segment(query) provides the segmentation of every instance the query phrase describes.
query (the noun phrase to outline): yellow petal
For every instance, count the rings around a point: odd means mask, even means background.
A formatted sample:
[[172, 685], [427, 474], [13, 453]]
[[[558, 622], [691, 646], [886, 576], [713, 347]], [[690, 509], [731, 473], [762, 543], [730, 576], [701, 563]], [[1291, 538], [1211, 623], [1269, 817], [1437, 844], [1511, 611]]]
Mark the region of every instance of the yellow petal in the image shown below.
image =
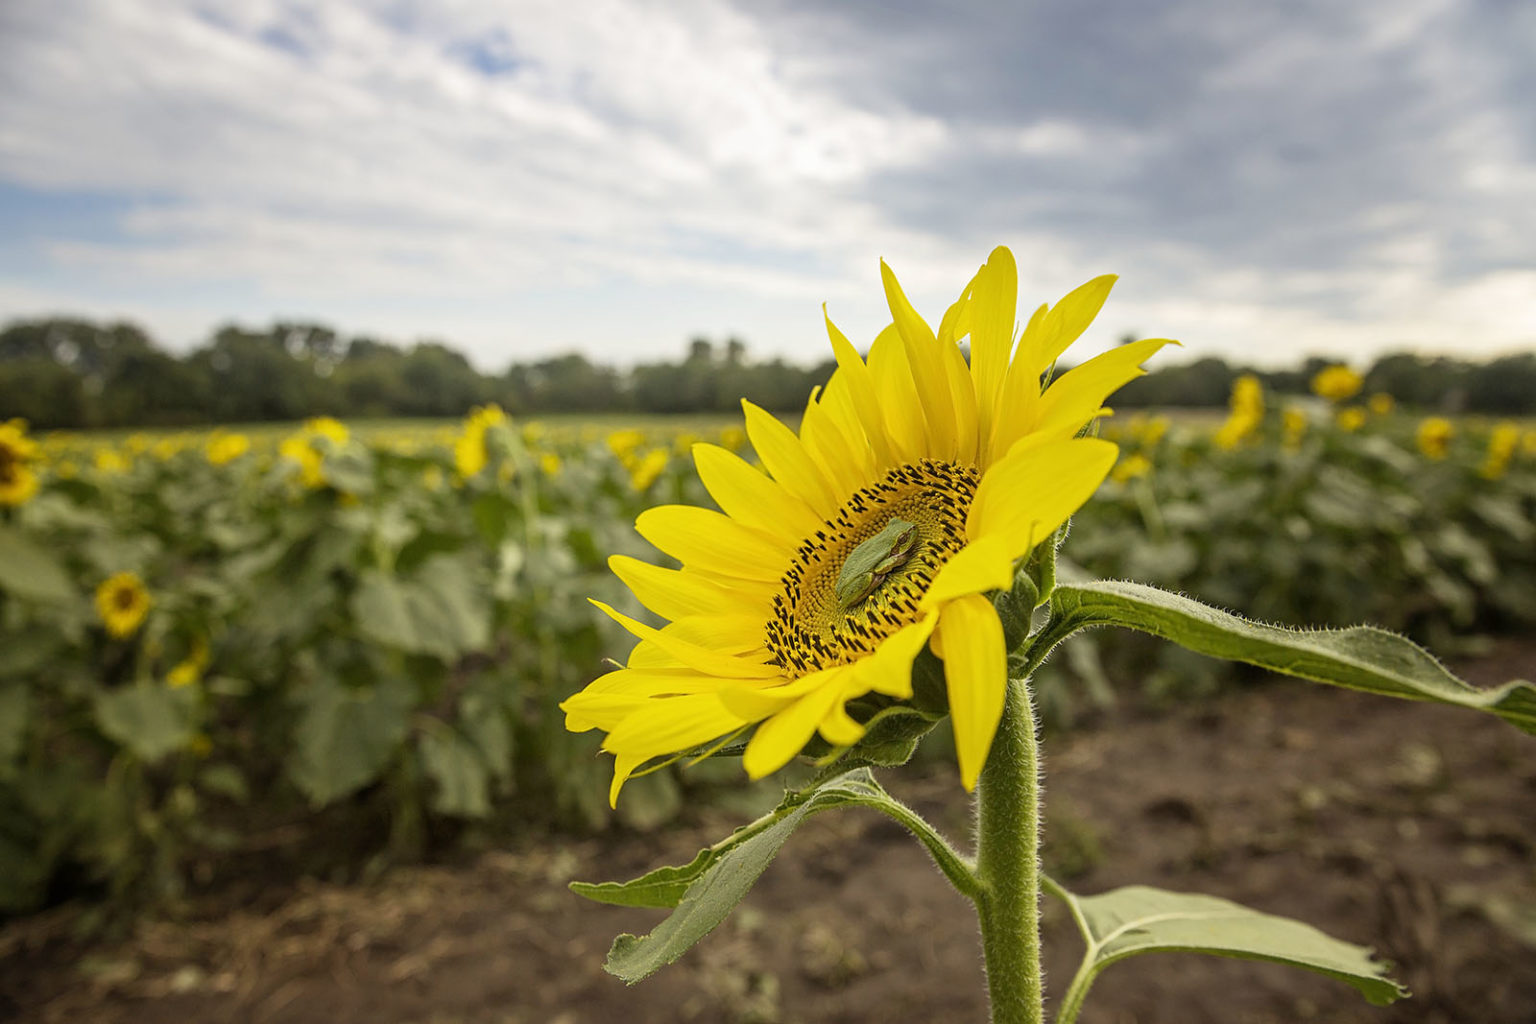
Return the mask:
[[592, 600], [595, 605], [638, 638], [651, 644], [675, 658], [680, 662], [705, 674], [737, 678], [767, 678], [781, 674], [777, 666], [721, 653], [645, 625], [617, 611], [600, 601]]
[[663, 505], [646, 510], [636, 519], [636, 528], [643, 537], [659, 549], [691, 567], [735, 577], [766, 582], [778, 580], [788, 567], [792, 549], [781, 539], [769, 537], [713, 510], [686, 505]]
[[678, 668], [647, 670], [636, 670], [625, 668], [606, 673], [591, 682], [582, 690], [560, 705], [563, 710], [567, 703], [602, 694], [624, 694], [649, 698], [658, 696], [713, 692], [739, 684], [741, 680], [727, 679], [706, 675], [689, 668]]
[[673, 620], [692, 615], [758, 610], [762, 607], [745, 591], [733, 591], [690, 571], [664, 568], [625, 555], [612, 555], [608, 561], [609, 567], [626, 585], [645, 607], [666, 619]]
[[928, 431], [926, 420], [904, 344], [895, 326], [891, 325], [881, 332], [871, 345], [868, 366], [876, 390], [877, 402], [890, 444], [893, 464], [912, 463], [929, 456]]
[[641, 755], [616, 755], [613, 778], [611, 782], [609, 795], [610, 807], [616, 807], [616, 803], [623, 784], [638, 767], [649, 758]]
[[969, 368], [958, 346], [950, 344], [940, 349], [945, 374], [954, 410], [956, 435], [955, 458], [962, 463], [974, 463], [978, 456], [979, 429], [977, 404]]
[[913, 308], [888, 265], [881, 260], [882, 277], [893, 320], [903, 341], [912, 375], [928, 424], [928, 455], [945, 460], [955, 459], [958, 449], [955, 422], [955, 412], [940, 351], [934, 333]]
[[820, 526], [822, 521], [804, 501], [727, 449], [709, 443], [697, 443], [692, 448], [695, 464], [702, 482], [721, 509], [734, 520], [772, 535], [781, 535], [794, 544]]
[[[769, 660], [764, 641], [762, 613], [748, 615], [700, 615], [683, 617], [668, 624], [660, 631], [669, 638], [729, 656], [740, 657], [753, 663]], [[641, 642], [632, 650], [626, 665], [633, 669], [655, 669], [676, 667], [682, 663], [671, 653], [649, 642]]]
[[957, 300], [949, 307], [941, 321], [937, 337], [940, 344], [958, 344], [959, 340], [971, 333], [973, 321], [971, 303], [975, 286], [980, 273], [968, 283]]
[[938, 628], [942, 638], [947, 689], [962, 783], [968, 791], [973, 790], [988, 753], [1006, 700], [1007, 660], [1002, 627], [990, 602], [978, 595], [970, 595], [947, 604], [942, 611]]
[[1017, 310], [1017, 268], [1011, 253], [1006, 247], [997, 247], [977, 276], [972, 293], [971, 334], [971, 366], [982, 438], [990, 437], [997, 407], [1000, 401], [1013, 347]]
[[1002, 457], [1017, 440], [1024, 436], [1038, 414], [1041, 368], [1036, 365], [1028, 351], [1039, 346], [1039, 337], [1049, 308], [1043, 305], [1037, 308], [1023, 333], [1015, 357], [1008, 367], [1004, 382], [1001, 400], [992, 410], [993, 419], [991, 435], [982, 452], [981, 464], [984, 469], [990, 462]]
[[1043, 372], [1060, 354], [1083, 334], [1102, 308], [1117, 279], [1116, 275], [1102, 275], [1076, 288], [1061, 300], [1047, 313], [1039, 339], [1039, 349], [1031, 354], [1036, 372]]
[[841, 437], [845, 446], [841, 453], [846, 476], [839, 476], [838, 480], [845, 490], [854, 490], [872, 484], [877, 476], [876, 453], [869, 439], [870, 433], [855, 406], [848, 375], [835, 371], [818, 399], [818, 408], [822, 410], [836, 432], [829, 431], [828, 438]]
[[903, 627], [882, 641], [874, 654], [853, 664], [860, 692], [874, 691], [900, 699], [912, 697], [911, 678], [912, 662], [921, 651], [937, 622], [937, 613], [929, 612], [922, 619]]
[[631, 714], [649, 705], [651, 701], [679, 696], [718, 692], [723, 686], [739, 682], [704, 675], [689, 669], [634, 670], [623, 669], [600, 676], [580, 692], [566, 699], [558, 706], [566, 715], [566, 728], [575, 733], [595, 728], [610, 731]]
[[827, 675], [823, 683], [760, 724], [744, 752], [743, 766], [750, 778], [760, 779], [778, 770], [798, 754], [832, 708], [844, 699], [838, 679], [848, 674], [846, 670], [833, 670], [816, 676]]
[[771, 716], [792, 703], [828, 684], [835, 676], [847, 674], [848, 668], [839, 666], [811, 673], [794, 680], [776, 681], [737, 680], [720, 691], [720, 700], [729, 710], [748, 721], [755, 721]]
[[891, 447], [887, 437], [873, 378], [869, 369], [850, 342], [824, 313], [824, 317], [838, 367], [836, 375], [844, 380], [851, 400], [878, 463], [886, 467], [894, 464]]
[[712, 740], [740, 728], [745, 723], [724, 708], [715, 694], [699, 694], [655, 700], [629, 716], [609, 733], [601, 746], [604, 750], [617, 754], [641, 755], [647, 758], [680, 752]]
[[1071, 436], [1096, 415], [1109, 395], [1129, 381], [1145, 374], [1139, 365], [1165, 345], [1177, 343], [1169, 339], [1146, 339], [1117, 347], [1074, 368], [1053, 382], [1040, 399], [1039, 418], [1033, 429], [1058, 436]]
[[[847, 436], [831, 410], [819, 400], [823, 389], [814, 390], [802, 417], [800, 432], [800, 438], [806, 450], [829, 479], [838, 481], [842, 488], [850, 492], [865, 483], [865, 467], [869, 464], [868, 449], [861, 434], [857, 439]], [[809, 533], [800, 533], [802, 539]]]
[[941, 603], [961, 596], [1011, 587], [1013, 579], [1013, 556], [1005, 542], [999, 537], [985, 537], [969, 543], [946, 562], [925, 593], [920, 606], [925, 610], [938, 607]]
[[865, 734], [865, 727], [847, 714], [845, 701], [840, 701], [833, 704], [818, 726], [818, 730], [826, 741], [834, 746], [847, 747], [857, 743]]
[[743, 400], [747, 433], [761, 461], [773, 478], [811, 507], [814, 512], [823, 519], [832, 518], [844, 499], [808, 453], [795, 433], [771, 415], [749, 401]]
[[1115, 445], [1104, 440], [1080, 438], [1021, 447], [988, 469], [977, 489], [967, 520], [967, 536], [974, 542], [991, 537], [1000, 539], [1011, 558], [1020, 558], [1052, 533], [1092, 496], [1115, 462], [1119, 451]]

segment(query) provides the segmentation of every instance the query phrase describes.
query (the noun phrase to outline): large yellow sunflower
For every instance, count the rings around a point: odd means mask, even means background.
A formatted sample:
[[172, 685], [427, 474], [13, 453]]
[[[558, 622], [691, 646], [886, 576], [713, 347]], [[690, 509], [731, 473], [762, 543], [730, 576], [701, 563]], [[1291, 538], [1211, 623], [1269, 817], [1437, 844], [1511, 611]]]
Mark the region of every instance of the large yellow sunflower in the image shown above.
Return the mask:
[[[658, 630], [595, 602], [639, 639], [624, 668], [609, 672], [563, 703], [568, 729], [607, 731], [602, 747], [616, 756], [611, 801], [629, 775], [646, 762], [756, 729], [744, 751], [744, 767], [754, 779], [780, 769], [818, 732], [834, 747], [857, 743], [865, 728], [846, 711], [847, 702], [869, 694], [910, 698], [912, 662], [927, 643], [943, 661], [962, 781], [973, 789], [1003, 709], [1007, 676], [1003, 628], [985, 592], [1011, 586], [1015, 566], [1089, 498], [1117, 459], [1115, 444], [1077, 435], [1100, 414], [1107, 395], [1142, 372], [1139, 364], [1169, 341], [1155, 338], [1122, 345], [1063, 374], [1042, 391], [1042, 379], [1097, 315], [1116, 278], [1096, 277], [1051, 307], [1039, 306], [1015, 342], [1017, 275], [1012, 254], [998, 247], [934, 330], [916, 313], [885, 263], [881, 273], [893, 323], [876, 337], [865, 360], [830, 320], [826, 322], [838, 369], [807, 405], [798, 434], [752, 403], [744, 402], [746, 430], [766, 473], [718, 445], [694, 445], [696, 470], [721, 510], [675, 505], [650, 508], [636, 522], [642, 536], [682, 564], [676, 570], [617, 555], [609, 563], [642, 604], [671, 623]], [[970, 336], [970, 365], [958, 342]]]

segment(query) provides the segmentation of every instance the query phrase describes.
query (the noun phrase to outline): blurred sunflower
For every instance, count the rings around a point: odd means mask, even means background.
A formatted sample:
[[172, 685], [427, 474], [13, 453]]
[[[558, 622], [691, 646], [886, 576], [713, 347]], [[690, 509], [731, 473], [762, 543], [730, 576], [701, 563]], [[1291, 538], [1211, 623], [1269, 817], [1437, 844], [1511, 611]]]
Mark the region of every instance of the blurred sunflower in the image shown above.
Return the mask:
[[250, 448], [250, 439], [242, 434], [216, 431], [206, 440], [205, 453], [208, 461], [214, 466], [224, 466], [246, 454]]
[[12, 420], [0, 424], [0, 506], [18, 506], [30, 500], [38, 490], [38, 478], [30, 463], [36, 458], [37, 444], [27, 437], [24, 420]]
[[1346, 365], [1339, 364], [1327, 367], [1321, 370], [1311, 379], [1311, 390], [1319, 396], [1335, 403], [1345, 401], [1357, 394], [1362, 389], [1364, 381], [1361, 375]]
[[[719, 446], [702, 443], [692, 449], [700, 478], [723, 512], [677, 504], [649, 509], [636, 522], [642, 536], [683, 564], [675, 570], [616, 555], [609, 564], [646, 607], [671, 622], [658, 630], [594, 601], [639, 639], [625, 667], [601, 677], [562, 704], [571, 731], [605, 730], [604, 749], [616, 755], [611, 801], [630, 774], [649, 761], [736, 736], [757, 724], [743, 757], [748, 775], [758, 779], [785, 765], [817, 732], [834, 747], [854, 744], [865, 732], [844, 705], [869, 693], [909, 699], [912, 662], [927, 643], [943, 659], [962, 781], [973, 789], [1003, 709], [1008, 674], [1002, 626], [985, 592], [1011, 586], [1015, 566], [1091, 496], [1117, 459], [1115, 444], [1077, 435], [1100, 414], [1107, 395], [1142, 372], [1140, 364], [1169, 341], [1155, 338], [1120, 346], [1061, 375], [1042, 391], [1042, 379], [1098, 313], [1116, 279], [1102, 276], [1034, 312], [1015, 347], [1016, 268], [1010, 251], [998, 247], [934, 330], [913, 309], [891, 271], [882, 263], [885, 292], [894, 322], [875, 338], [866, 360], [828, 319], [827, 326], [838, 369], [807, 405], [798, 434], [752, 403], [744, 402], [746, 430], [766, 473]], [[970, 335], [970, 365], [957, 342]]]
[[631, 486], [638, 494], [647, 491], [665, 469], [669, 460], [668, 450], [662, 448], [657, 448], [647, 452], [643, 457], [626, 459], [626, 465], [629, 470]]
[[1365, 410], [1357, 406], [1350, 406], [1339, 410], [1336, 416], [1336, 422], [1341, 429], [1347, 432], [1356, 432], [1366, 423], [1366, 415]]
[[454, 443], [454, 459], [455, 469], [459, 477], [466, 480], [478, 475], [488, 463], [487, 434], [492, 428], [507, 424], [507, 416], [499, 406], [489, 405], [473, 409], [464, 422], [463, 430]]
[[1260, 429], [1263, 423], [1265, 404], [1263, 387], [1259, 378], [1251, 374], [1246, 374], [1234, 379], [1229, 400], [1229, 415], [1212, 439], [1217, 447], [1223, 450], [1232, 450]]
[[101, 583], [95, 593], [95, 603], [99, 615], [112, 637], [125, 638], [133, 634], [142, 623], [152, 604], [152, 598], [140, 578], [133, 572], [118, 572]]
[[1450, 442], [1455, 432], [1454, 424], [1444, 417], [1433, 416], [1422, 419], [1416, 431], [1416, 443], [1422, 454], [1431, 459], [1438, 460], [1444, 459], [1448, 453]]

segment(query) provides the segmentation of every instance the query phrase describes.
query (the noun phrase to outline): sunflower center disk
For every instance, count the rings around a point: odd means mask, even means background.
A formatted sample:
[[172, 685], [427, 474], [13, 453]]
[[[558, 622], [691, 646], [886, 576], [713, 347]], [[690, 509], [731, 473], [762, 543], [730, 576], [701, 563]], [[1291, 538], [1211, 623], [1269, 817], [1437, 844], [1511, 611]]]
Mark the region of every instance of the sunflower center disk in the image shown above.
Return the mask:
[[[916, 619], [918, 604], [940, 568], [965, 545], [965, 521], [980, 477], [973, 466], [927, 460], [891, 469], [879, 482], [855, 493], [840, 510], [799, 547], [775, 597], [767, 628], [767, 645], [779, 664], [799, 675], [859, 660], [873, 653], [885, 638]], [[848, 570], [850, 559], [860, 547], [883, 533], [893, 538], [905, 533], [907, 523], [916, 531], [916, 539], [904, 538], [885, 570], [868, 576]], [[868, 546], [857, 560], [860, 566], [867, 560]], [[898, 530], [886, 531], [897, 520]]]

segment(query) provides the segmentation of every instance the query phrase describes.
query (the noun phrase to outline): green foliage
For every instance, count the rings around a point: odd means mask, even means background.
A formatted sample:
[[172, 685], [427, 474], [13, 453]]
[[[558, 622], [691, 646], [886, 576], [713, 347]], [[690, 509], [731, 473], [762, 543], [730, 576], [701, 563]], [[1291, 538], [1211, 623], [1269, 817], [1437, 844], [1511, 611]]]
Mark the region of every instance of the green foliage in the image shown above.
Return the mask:
[[[557, 703], [602, 671], [601, 659], [621, 642], [612, 624], [585, 601], [591, 595], [640, 612], [604, 563], [608, 551], [645, 552], [630, 527], [639, 510], [664, 498], [704, 499], [669, 435], [544, 437], [497, 420], [483, 430], [484, 465], [460, 474], [460, 430], [414, 431], [340, 440], [313, 431], [279, 453], [270, 437], [216, 466], [203, 440], [42, 438], [40, 493], [18, 508], [0, 509], [0, 878], [0, 912], [23, 911], [62, 895], [150, 902], [182, 893], [193, 864], [225, 865], [229, 852], [276, 828], [296, 837], [294, 848], [314, 870], [354, 869], [379, 852], [412, 857], [427, 839], [511, 827], [598, 827], [608, 821], [601, 795], [608, 765], [596, 756], [596, 736], [567, 733]], [[127, 637], [109, 635], [93, 604], [97, 585], [124, 570], [140, 576], [152, 602], [146, 619]], [[678, 813], [677, 782], [665, 772], [653, 780], [660, 799], [625, 822], [652, 828]], [[666, 462], [656, 480], [636, 482], [635, 466], [658, 449]], [[305, 343], [324, 353], [327, 340], [317, 335]]]

